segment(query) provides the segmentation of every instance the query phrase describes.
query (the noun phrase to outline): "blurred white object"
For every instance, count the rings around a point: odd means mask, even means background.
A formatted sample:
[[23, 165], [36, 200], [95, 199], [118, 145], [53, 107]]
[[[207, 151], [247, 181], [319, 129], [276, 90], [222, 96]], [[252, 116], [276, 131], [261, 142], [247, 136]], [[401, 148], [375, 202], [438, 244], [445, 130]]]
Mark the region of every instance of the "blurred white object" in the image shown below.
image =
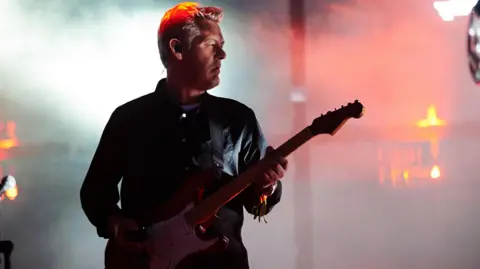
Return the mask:
[[8, 176], [3, 177], [0, 183], [0, 195], [4, 194], [7, 191], [16, 187], [16, 181], [14, 177], [10, 175], [6, 175]]

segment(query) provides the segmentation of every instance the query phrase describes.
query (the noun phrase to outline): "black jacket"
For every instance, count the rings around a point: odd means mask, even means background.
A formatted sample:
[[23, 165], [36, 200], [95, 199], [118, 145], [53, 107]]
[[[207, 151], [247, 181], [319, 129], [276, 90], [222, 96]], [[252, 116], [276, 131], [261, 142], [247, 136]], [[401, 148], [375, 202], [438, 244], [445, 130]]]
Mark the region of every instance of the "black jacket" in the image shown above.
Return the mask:
[[[82, 208], [90, 221], [96, 228], [99, 236], [109, 238], [106, 227], [108, 217], [114, 214], [121, 214], [141, 222], [140, 216], [166, 202], [185, 180], [199, 169], [212, 167], [212, 145], [209, 126], [211, 120], [223, 129], [223, 172], [225, 176], [219, 180], [219, 185], [232, 180], [250, 165], [263, 158], [267, 144], [253, 111], [245, 105], [233, 100], [213, 96], [207, 93], [202, 96], [199, 109], [187, 113], [177, 104], [169, 100], [165, 92], [165, 80], [160, 80], [155, 91], [125, 104], [116, 109], [107, 123], [80, 192]], [[211, 228], [212, 233], [220, 232], [229, 238], [229, 246], [223, 255], [201, 257], [198, 268], [248, 268], [247, 252], [242, 242], [241, 233], [244, 218], [243, 207], [252, 214], [252, 208], [259, 200], [250, 187], [219, 210], [219, 218]], [[282, 187], [280, 181], [275, 192], [267, 201], [269, 212], [280, 200]], [[119, 195], [118, 184], [122, 178], [121, 190]], [[121, 210], [117, 204], [121, 200]]]

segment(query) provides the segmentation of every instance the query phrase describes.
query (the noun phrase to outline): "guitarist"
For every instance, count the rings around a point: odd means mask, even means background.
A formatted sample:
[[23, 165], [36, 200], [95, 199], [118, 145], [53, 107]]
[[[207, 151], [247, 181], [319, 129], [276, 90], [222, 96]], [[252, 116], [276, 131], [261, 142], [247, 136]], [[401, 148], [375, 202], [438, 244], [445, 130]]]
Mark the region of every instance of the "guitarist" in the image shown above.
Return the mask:
[[[256, 171], [253, 184], [219, 210], [218, 217], [208, 230], [209, 234], [224, 234], [228, 239], [228, 247], [219, 253], [202, 252], [195, 256], [193, 265], [188, 268], [249, 269], [249, 264], [246, 249], [242, 241], [241, 231], [244, 219], [244, 210], [255, 215], [268, 214], [280, 200], [282, 189], [281, 180], [287, 168], [287, 160], [276, 155], [267, 145], [254, 113], [249, 107], [236, 101], [211, 95], [207, 91], [219, 85], [221, 62], [225, 59], [224, 40], [219, 24], [223, 16], [222, 9], [215, 7], [205, 7], [192, 2], [179, 4], [166, 12], [161, 22], [158, 33], [158, 44], [161, 60], [167, 71], [167, 78], [159, 81], [155, 91], [118, 107], [112, 114], [105, 128], [81, 189], [80, 195], [82, 207], [90, 222], [96, 227], [98, 235], [109, 240], [106, 253], [111, 244], [131, 250], [142, 250], [141, 244], [127, 236], [142, 226], [143, 217], [168, 202], [179, 188], [198, 171], [216, 167], [222, 173], [213, 179], [214, 185], [218, 187], [231, 180], [268, 154], [271, 161]], [[137, 269], [135, 265], [109, 263], [107, 257], [105, 267], [109, 269]], [[261, 197], [266, 198], [262, 213], [254, 210], [259, 208]], [[110, 260], [120, 259], [122, 254], [111, 254]], [[120, 195], [117, 187], [122, 179]], [[120, 200], [121, 209], [117, 204]]]

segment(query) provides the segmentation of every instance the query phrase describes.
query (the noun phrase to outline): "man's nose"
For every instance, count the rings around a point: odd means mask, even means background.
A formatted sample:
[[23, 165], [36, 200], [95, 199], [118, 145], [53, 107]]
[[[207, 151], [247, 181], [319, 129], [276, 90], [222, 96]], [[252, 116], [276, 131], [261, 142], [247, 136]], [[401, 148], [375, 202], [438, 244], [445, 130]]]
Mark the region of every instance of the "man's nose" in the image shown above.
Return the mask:
[[224, 49], [223, 48], [219, 48], [217, 53], [217, 57], [222, 60], [224, 60], [225, 59], [227, 55]]

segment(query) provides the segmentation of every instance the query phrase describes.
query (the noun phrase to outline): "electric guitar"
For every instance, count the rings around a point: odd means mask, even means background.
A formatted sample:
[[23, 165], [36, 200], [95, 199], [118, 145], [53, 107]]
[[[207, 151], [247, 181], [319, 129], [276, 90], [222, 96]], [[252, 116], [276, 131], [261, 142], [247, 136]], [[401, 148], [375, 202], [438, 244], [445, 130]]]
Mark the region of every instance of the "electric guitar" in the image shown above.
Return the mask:
[[[105, 260], [107, 268], [118, 269], [124, 268], [153, 269], [180, 269], [190, 255], [203, 251], [221, 248], [225, 248], [228, 243], [228, 238], [223, 237], [217, 238], [206, 238], [205, 232], [208, 227], [216, 218], [216, 214], [219, 209], [239, 194], [251, 184], [257, 169], [262, 165], [263, 159], [260, 162], [248, 169], [233, 180], [205, 199], [199, 200], [198, 192], [209, 184], [213, 178], [211, 171], [204, 171], [187, 181], [178, 191], [169, 202], [148, 216], [150, 225], [145, 228], [146, 238], [144, 244], [146, 252], [140, 253], [127, 251], [116, 245], [114, 240], [110, 240], [107, 246]], [[349, 119], [363, 117], [364, 107], [357, 99], [356, 101], [329, 112], [313, 120], [312, 124], [302, 130], [280, 146], [276, 150], [281, 156], [286, 157], [314, 137], [321, 134], [335, 135]]]

